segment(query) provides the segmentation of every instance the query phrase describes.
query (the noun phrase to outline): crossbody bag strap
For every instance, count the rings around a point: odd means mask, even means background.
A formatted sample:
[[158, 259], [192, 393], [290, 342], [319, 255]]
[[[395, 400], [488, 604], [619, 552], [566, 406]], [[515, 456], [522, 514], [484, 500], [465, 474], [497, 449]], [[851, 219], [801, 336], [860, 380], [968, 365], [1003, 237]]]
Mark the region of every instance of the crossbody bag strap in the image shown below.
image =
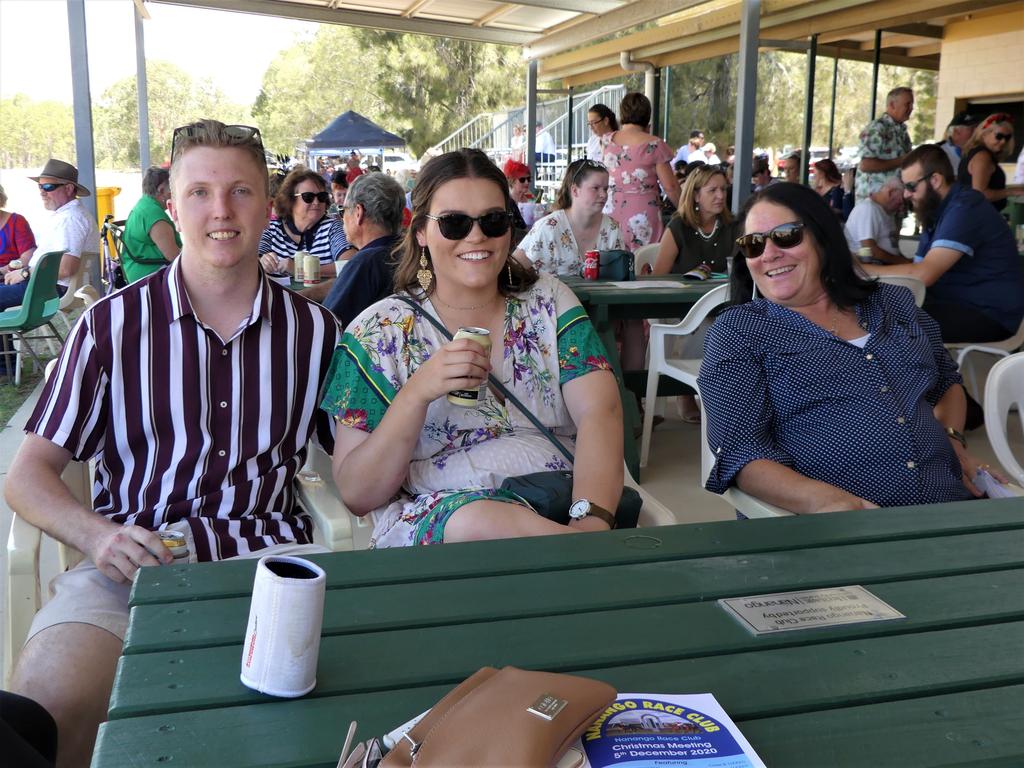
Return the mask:
[[[508, 388], [490, 372], [488, 376], [489, 383], [503, 395], [506, 399], [517, 407], [520, 411], [558, 450], [570, 463], [574, 463], [574, 457], [562, 443], [557, 438], [548, 427], [541, 423], [539, 419], [514, 396]], [[419, 304], [407, 296], [396, 296], [401, 300], [411, 306], [416, 313], [427, 320], [446, 338], [451, 341], [453, 337], [446, 327]]]

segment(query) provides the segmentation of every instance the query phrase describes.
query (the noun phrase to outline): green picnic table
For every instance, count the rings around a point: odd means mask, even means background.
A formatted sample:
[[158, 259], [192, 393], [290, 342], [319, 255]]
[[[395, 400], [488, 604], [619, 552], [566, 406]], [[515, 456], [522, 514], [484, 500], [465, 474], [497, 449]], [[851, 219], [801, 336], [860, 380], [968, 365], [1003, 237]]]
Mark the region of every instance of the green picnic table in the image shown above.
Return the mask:
[[[633, 431], [642, 424], [636, 398], [642, 397], [646, 389], [647, 370], [623, 372], [615, 341], [615, 326], [617, 321], [643, 319], [682, 318], [703, 295], [726, 282], [721, 280], [693, 281], [671, 274], [656, 276], [651, 275], [639, 277], [627, 287], [608, 281], [588, 281], [578, 278], [564, 276], [560, 277], [574, 292], [586, 310], [607, 352], [619, 385], [624, 417], [624, 455], [627, 466], [635, 479], [640, 480], [639, 454]], [[665, 395], [692, 391], [682, 385], [659, 385], [659, 393]], [[668, 282], [674, 283], [673, 287], [660, 287], [655, 284]]]
[[[567, 672], [606, 680], [622, 692], [714, 694], [768, 766], [801, 768], [969, 766], [1024, 766], [1024, 499], [961, 503], [404, 549], [337, 553], [312, 557], [327, 571], [328, 585], [316, 689], [299, 700], [274, 699], [241, 686], [239, 670], [255, 561], [143, 568], [133, 589], [131, 621], [110, 704], [93, 759], [94, 768], [160, 765], [243, 767], [335, 766], [349, 721], [359, 721], [359, 738], [381, 735], [429, 707], [455, 685], [485, 664]], [[907, 618], [754, 636], [716, 603], [719, 598], [860, 584]]]

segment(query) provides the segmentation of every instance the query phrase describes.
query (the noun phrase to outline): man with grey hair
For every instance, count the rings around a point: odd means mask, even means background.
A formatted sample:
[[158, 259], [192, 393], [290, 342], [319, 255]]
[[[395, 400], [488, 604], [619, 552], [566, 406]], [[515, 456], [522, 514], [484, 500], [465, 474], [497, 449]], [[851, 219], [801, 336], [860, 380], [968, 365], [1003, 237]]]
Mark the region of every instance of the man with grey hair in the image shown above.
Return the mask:
[[860, 158], [859, 171], [856, 179], [855, 196], [858, 204], [880, 188], [890, 178], [897, 177], [901, 162], [913, 147], [905, 124], [914, 109], [914, 95], [912, 89], [905, 87], [896, 87], [887, 94], [886, 111], [881, 117], [870, 122], [860, 134], [858, 154]]
[[895, 225], [894, 216], [903, 210], [903, 185], [899, 177], [893, 177], [885, 182], [880, 189], [854, 207], [845, 225], [845, 233], [851, 252], [863, 262], [878, 264], [902, 264], [907, 262], [899, 248], [899, 231]]
[[323, 303], [332, 311], [344, 328], [367, 307], [393, 293], [393, 277], [394, 263], [390, 254], [397, 243], [405, 201], [404, 191], [395, 179], [378, 171], [360, 176], [350, 186], [344, 206], [343, 220], [347, 237], [359, 250], [346, 266]]

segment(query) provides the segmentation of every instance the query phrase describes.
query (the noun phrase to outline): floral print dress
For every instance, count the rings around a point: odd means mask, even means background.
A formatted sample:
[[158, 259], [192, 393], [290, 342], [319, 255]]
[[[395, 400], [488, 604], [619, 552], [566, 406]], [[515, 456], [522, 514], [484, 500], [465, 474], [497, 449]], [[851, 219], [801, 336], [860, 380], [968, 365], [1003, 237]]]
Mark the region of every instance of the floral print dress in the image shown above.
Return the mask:
[[664, 229], [661, 216], [660, 191], [656, 168], [659, 163], [670, 162], [675, 154], [662, 139], [658, 138], [639, 145], [621, 146], [613, 142], [614, 132], [600, 137], [603, 161], [608, 170], [612, 207], [610, 215], [619, 223], [626, 249], [633, 251], [644, 245], [660, 242]]
[[[548, 470], [571, 469], [566, 460], [514, 405], [501, 403], [487, 390], [478, 407], [454, 406], [443, 396], [431, 403], [403, 487], [390, 503], [372, 512], [375, 524], [371, 547], [389, 547], [443, 542], [445, 522], [460, 506], [483, 497], [518, 503], [520, 499], [498, 488], [507, 477]], [[495, 372], [520, 401], [572, 451], [575, 428], [563, 398], [561, 386], [594, 370], [611, 370], [603, 348], [587, 316], [570, 289], [546, 273], [529, 289], [506, 301], [503, 366]], [[379, 425], [390, 403], [407, 380], [447, 339], [403, 300], [394, 295], [371, 306], [353, 321], [336, 349], [321, 407], [336, 418], [339, 425], [371, 432]], [[438, 317], [429, 300], [422, 303], [423, 310]]]
[[[544, 271], [556, 275], [566, 275], [579, 276], [583, 267], [582, 259], [583, 255], [572, 231], [572, 227], [564, 210], [557, 210], [537, 221], [518, 246], [527, 256], [538, 271]], [[601, 222], [596, 241], [596, 250], [611, 250], [623, 248], [623, 242], [619, 225], [615, 220], [602, 214]]]

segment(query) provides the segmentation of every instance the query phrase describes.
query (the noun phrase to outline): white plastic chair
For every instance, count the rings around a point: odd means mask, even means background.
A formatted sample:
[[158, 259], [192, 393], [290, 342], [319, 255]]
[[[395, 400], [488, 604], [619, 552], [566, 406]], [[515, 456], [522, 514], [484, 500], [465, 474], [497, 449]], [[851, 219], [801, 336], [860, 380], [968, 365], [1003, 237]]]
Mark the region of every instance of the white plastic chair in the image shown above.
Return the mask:
[[921, 307], [925, 299], [926, 291], [926, 286], [922, 281], [912, 276], [894, 275], [885, 275], [879, 277], [879, 282], [894, 285], [906, 287], [913, 293], [915, 302], [918, 307]]
[[316, 526], [315, 539], [333, 551], [350, 551], [356, 549], [364, 549], [368, 546], [373, 527], [372, 515], [361, 517], [351, 514], [341, 498], [332, 476], [332, 459], [318, 445], [311, 441], [308, 446], [306, 465], [296, 478], [297, 501], [310, 514]]
[[[1024, 486], [1024, 467], [1019, 459], [1013, 454], [1009, 444], [1008, 433], [1008, 416], [1012, 407], [1016, 406], [1019, 417], [1024, 418], [1024, 351], [1001, 359], [992, 367], [985, 386], [984, 401], [985, 424], [987, 436], [997, 459], [1007, 473], [1011, 475], [1017, 484]], [[1024, 436], [1024, 421], [1022, 421], [1022, 436]]]
[[978, 386], [976, 369], [973, 364], [965, 370], [965, 362], [969, 359], [968, 355], [975, 352], [988, 354], [998, 357], [1006, 357], [1024, 347], [1024, 318], [1014, 335], [1002, 341], [993, 341], [981, 343], [950, 343], [944, 344], [951, 355], [956, 354], [957, 365], [969, 384], [971, 393], [979, 400], [983, 392]]
[[660, 243], [653, 243], [639, 247], [634, 253], [634, 262], [635, 272], [637, 276], [643, 274], [642, 266], [648, 265], [653, 269], [660, 247]]
[[710, 312], [727, 301], [729, 285], [722, 285], [713, 289], [700, 298], [681, 321], [674, 324], [652, 323], [650, 329], [648, 374], [641, 446], [640, 466], [645, 467], [648, 463], [657, 391], [660, 375], [669, 376], [695, 389], [701, 359], [666, 358], [666, 340], [672, 337], [690, 336], [697, 331]]
[[78, 270], [69, 279], [67, 290], [60, 300], [57, 316], [61, 317], [69, 333], [72, 326], [70, 318], [70, 311], [76, 307], [87, 306], [79, 290], [84, 287], [88, 264], [93, 259], [99, 259], [99, 252], [84, 252], [79, 260]]
[[[733, 485], [722, 494], [722, 498], [732, 505], [734, 509], [748, 518], [758, 518], [792, 516], [792, 512], [759, 499], [743, 491]], [[707, 420], [704, 413], [702, 398], [697, 398], [701, 405], [701, 486], [706, 488], [706, 482], [715, 464], [716, 456], [708, 442], [707, 431]]]

